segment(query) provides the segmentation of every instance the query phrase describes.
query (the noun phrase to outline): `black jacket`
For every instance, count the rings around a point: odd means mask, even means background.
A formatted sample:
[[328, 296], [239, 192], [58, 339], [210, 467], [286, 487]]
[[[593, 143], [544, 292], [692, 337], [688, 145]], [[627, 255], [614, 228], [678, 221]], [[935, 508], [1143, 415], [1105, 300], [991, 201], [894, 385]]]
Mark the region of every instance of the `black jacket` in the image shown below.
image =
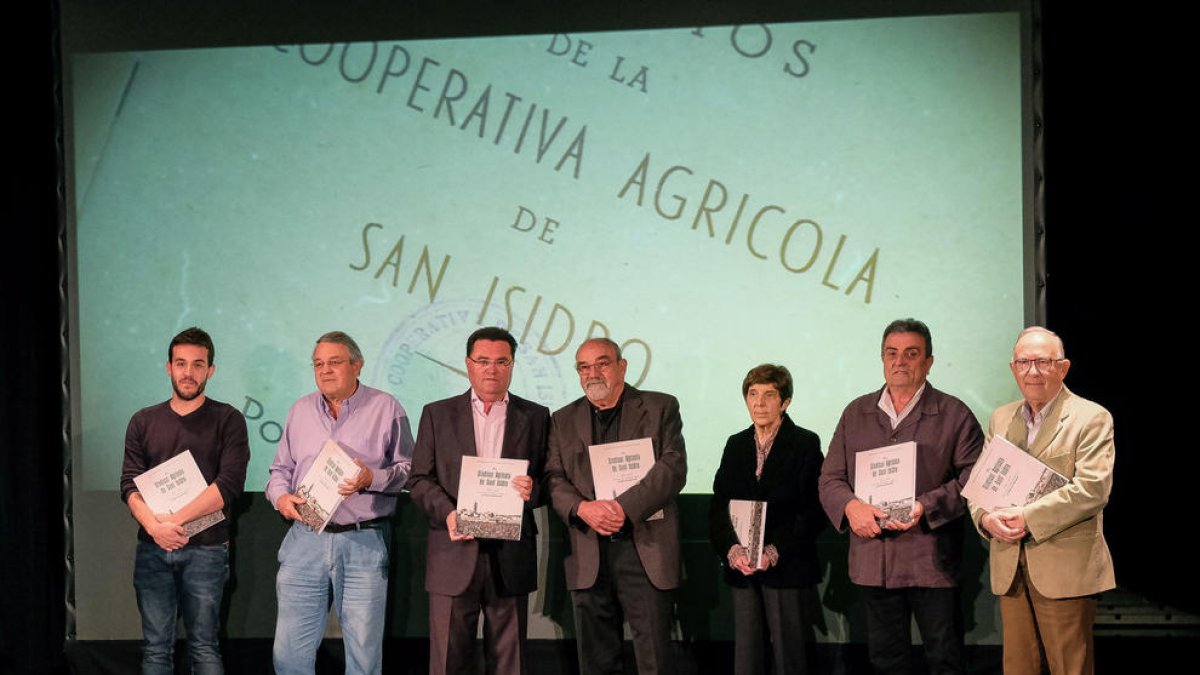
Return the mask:
[[782, 424], [764, 466], [761, 479], [755, 478], [756, 450], [753, 426], [728, 438], [714, 482], [710, 514], [710, 539], [724, 567], [727, 584], [742, 587], [748, 585], [750, 578], [728, 567], [728, 550], [738, 542], [728, 515], [729, 499], [744, 499], [768, 502], [765, 544], [774, 544], [779, 554], [778, 565], [754, 575], [766, 587], [795, 588], [813, 585], [821, 580], [821, 569], [817, 558], [815, 539], [827, 523], [818, 498], [818, 479], [823, 460], [818, 435], [795, 424], [784, 413]]

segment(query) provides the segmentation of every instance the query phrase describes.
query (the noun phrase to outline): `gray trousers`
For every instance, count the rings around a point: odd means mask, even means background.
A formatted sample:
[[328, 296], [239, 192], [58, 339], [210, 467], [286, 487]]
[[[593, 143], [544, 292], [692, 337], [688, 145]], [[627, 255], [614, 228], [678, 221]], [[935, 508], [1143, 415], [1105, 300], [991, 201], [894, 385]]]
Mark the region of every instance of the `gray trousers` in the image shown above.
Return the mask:
[[591, 588], [572, 591], [580, 670], [581, 675], [619, 675], [624, 672], [622, 666], [623, 622], [628, 621], [631, 631], [638, 675], [674, 675], [675, 669], [670, 634], [672, 619], [672, 598], [670, 592], [656, 589], [646, 576], [632, 539], [611, 541], [601, 538], [598, 579]]
[[767, 675], [766, 648], [770, 647], [774, 666], [772, 670], [775, 675], [802, 674], [806, 672], [806, 653], [801, 588], [773, 588], [764, 586], [753, 578], [747, 588], [730, 587], [734, 610], [735, 632], [735, 675]]

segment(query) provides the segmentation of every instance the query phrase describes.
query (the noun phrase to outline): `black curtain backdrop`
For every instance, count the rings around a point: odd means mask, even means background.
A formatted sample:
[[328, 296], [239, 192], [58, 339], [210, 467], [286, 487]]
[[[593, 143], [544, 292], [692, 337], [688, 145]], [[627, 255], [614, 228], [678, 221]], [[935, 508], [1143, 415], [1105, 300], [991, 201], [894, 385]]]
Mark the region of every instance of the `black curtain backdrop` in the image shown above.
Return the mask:
[[[1188, 125], [1177, 111], [1191, 80], [1176, 80], [1172, 19], [1141, 4], [1106, 14], [1090, 14], [1052, 2], [1043, 12], [1046, 252], [1048, 325], [1064, 337], [1073, 366], [1067, 382], [1077, 393], [1105, 404], [1115, 416], [1118, 454], [1114, 492], [1106, 514], [1106, 528], [1122, 586], [1180, 608], [1200, 612], [1200, 593], [1191, 581], [1191, 559], [1179, 550], [1194, 537], [1196, 519], [1188, 476], [1193, 448], [1189, 440], [1190, 336], [1183, 326], [1194, 306], [1187, 267], [1192, 257], [1184, 236], [1194, 223], [1185, 211], [1191, 149], [1182, 143]], [[63, 306], [60, 205], [57, 3], [23, 3], [20, 16], [9, 10], [10, 42], [3, 74], [8, 116], [4, 211], [5, 259], [0, 266], [0, 359], [0, 571], [5, 590], [0, 628], [0, 673], [62, 672], [66, 617], [65, 571], [70, 563], [65, 544], [63, 490], [65, 351], [60, 336]], [[1182, 392], [1182, 406], [1167, 394], [1173, 388]], [[1180, 422], [1167, 415], [1183, 408]]]

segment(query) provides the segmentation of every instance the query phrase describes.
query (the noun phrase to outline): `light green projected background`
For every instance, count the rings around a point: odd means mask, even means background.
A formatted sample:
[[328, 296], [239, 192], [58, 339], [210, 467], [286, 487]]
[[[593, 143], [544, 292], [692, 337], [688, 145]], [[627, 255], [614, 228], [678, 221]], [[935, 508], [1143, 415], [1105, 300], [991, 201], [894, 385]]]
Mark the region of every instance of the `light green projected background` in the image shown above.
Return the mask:
[[934, 332], [933, 384], [964, 399], [981, 418], [1016, 394], [1004, 364], [1024, 316], [1021, 71], [1018, 15], [1008, 13], [614, 33], [76, 55], [72, 62], [79, 362], [77, 431], [85, 490], [117, 488], [126, 422], [136, 409], [167, 398], [166, 343], [190, 324], [204, 327], [216, 340], [216, 373], [208, 393], [246, 412], [253, 451], [246, 488], [261, 491], [288, 406], [314, 387], [308, 362], [315, 337], [336, 328], [354, 335], [366, 354], [363, 382], [395, 393], [416, 423], [423, 404], [464, 391], [463, 352], [466, 335], [482, 324], [506, 325], [521, 341], [512, 390], [554, 409], [580, 396], [572, 353], [588, 334], [605, 334], [626, 345], [630, 383], [679, 396], [689, 456], [688, 492], [708, 492], [725, 438], [749, 423], [739, 390], [747, 369], [765, 361], [788, 365], [797, 381], [792, 417], [827, 441], [847, 401], [882, 384], [878, 337], [887, 321], [911, 315], [926, 320]]

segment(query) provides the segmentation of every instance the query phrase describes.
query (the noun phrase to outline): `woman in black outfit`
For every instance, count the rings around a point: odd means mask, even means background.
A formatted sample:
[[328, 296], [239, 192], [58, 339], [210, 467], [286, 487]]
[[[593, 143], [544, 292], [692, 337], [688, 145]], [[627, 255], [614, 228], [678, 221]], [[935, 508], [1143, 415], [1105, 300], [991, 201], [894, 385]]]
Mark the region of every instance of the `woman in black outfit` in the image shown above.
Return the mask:
[[[765, 364], [751, 369], [742, 382], [743, 394], [753, 425], [728, 439], [714, 483], [710, 515], [710, 539], [722, 561], [733, 599], [735, 626], [735, 674], [740, 675], [766, 675], [766, 648], [769, 643], [777, 675], [806, 672], [802, 590], [821, 581], [814, 539], [826, 523], [819, 501], [817, 483], [823, 458], [818, 435], [794, 424], [785, 412], [792, 400], [793, 378], [784, 366]], [[730, 499], [767, 502], [763, 555], [755, 566], [748, 551], [739, 541], [729, 514]]]

